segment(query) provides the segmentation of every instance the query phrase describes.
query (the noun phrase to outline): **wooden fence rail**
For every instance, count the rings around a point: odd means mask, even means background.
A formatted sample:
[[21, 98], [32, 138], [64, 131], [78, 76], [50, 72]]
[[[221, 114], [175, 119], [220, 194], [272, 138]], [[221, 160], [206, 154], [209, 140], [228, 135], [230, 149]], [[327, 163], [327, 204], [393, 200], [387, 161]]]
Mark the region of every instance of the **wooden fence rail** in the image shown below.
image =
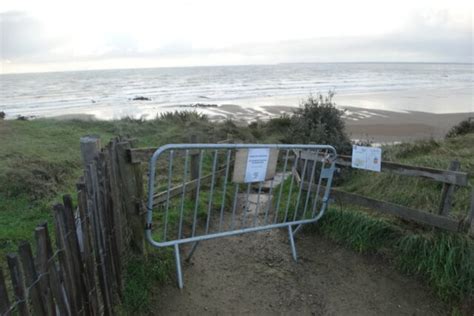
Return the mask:
[[[459, 172], [460, 166], [459, 161], [453, 161], [447, 170], [414, 166], [391, 162], [382, 161], [381, 168], [381, 172], [386, 172], [393, 173], [405, 176], [419, 177], [443, 183], [443, 188], [441, 194], [441, 199], [438, 214], [433, 213], [375, 199], [352, 193], [347, 192], [334, 188], [331, 191], [331, 197], [334, 199], [344, 203], [353, 204], [368, 208], [384, 213], [396, 216], [400, 218], [418, 223], [451, 231], [463, 231], [469, 229], [470, 234], [474, 236], [474, 192], [473, 190], [470, 206], [467, 217], [461, 220], [455, 219], [449, 216], [450, 209], [453, 203], [454, 197], [455, 187], [470, 187], [467, 172]], [[294, 151], [295, 155], [299, 157], [302, 161], [321, 161], [324, 157], [313, 152], [305, 151]], [[336, 160], [336, 165], [343, 167], [351, 167], [351, 156], [339, 155]], [[300, 183], [303, 176], [299, 174], [302, 168], [296, 168], [299, 170], [293, 170], [296, 174], [296, 180]], [[304, 181], [303, 186], [307, 188], [310, 186]]]

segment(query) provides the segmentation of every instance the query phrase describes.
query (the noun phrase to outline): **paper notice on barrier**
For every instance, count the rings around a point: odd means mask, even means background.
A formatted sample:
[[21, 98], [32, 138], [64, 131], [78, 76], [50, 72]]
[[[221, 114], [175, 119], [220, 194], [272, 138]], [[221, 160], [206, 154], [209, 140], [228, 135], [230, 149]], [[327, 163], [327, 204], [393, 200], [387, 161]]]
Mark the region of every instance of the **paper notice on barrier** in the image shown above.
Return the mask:
[[264, 181], [266, 177], [267, 168], [270, 154], [270, 148], [252, 148], [248, 150], [247, 164], [244, 181], [247, 183], [252, 182], [257, 182]]
[[381, 148], [368, 147], [362, 146], [358, 146], [354, 145], [352, 152], [352, 167], [355, 168], [369, 170], [379, 172], [381, 171], [381, 160], [382, 152]]

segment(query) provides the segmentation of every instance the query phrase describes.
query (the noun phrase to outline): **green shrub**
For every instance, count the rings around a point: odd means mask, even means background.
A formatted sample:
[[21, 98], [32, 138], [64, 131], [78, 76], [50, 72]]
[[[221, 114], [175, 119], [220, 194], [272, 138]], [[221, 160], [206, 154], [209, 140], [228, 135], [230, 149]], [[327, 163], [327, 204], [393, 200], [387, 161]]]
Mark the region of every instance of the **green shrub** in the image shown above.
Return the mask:
[[[315, 97], [311, 96], [305, 101], [299, 109], [297, 109], [291, 117], [290, 124], [284, 142], [293, 143], [307, 143], [328, 144], [333, 146], [337, 149], [339, 153], [346, 153], [350, 152], [351, 148], [350, 140], [345, 131], [345, 124], [342, 116], [344, 111], [337, 109], [333, 100], [334, 92], [330, 91], [327, 96], [319, 94]], [[285, 123], [286, 119], [281, 119], [281, 123]]]
[[451, 130], [446, 134], [446, 138], [452, 138], [457, 136], [464, 135], [471, 133], [474, 133], [474, 120], [473, 118], [469, 118], [467, 119], [462, 121], [458, 124], [451, 128]]

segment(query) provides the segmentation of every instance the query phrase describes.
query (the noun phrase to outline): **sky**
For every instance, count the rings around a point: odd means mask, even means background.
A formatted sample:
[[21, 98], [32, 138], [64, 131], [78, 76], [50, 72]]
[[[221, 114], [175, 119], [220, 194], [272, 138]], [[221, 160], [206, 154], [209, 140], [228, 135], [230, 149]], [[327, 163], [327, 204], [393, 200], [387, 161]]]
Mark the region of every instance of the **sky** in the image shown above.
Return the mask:
[[1, 0], [0, 5], [0, 73], [32, 72], [124, 68], [224, 65], [290, 63], [297, 62], [473, 62], [473, 0], [403, 0], [381, 1], [366, 0], [350, 1], [290, 0], [284, 1], [248, 0], [199, 0], [157, 0], [153, 1], [89, 0], [74, 1], [60, 0]]

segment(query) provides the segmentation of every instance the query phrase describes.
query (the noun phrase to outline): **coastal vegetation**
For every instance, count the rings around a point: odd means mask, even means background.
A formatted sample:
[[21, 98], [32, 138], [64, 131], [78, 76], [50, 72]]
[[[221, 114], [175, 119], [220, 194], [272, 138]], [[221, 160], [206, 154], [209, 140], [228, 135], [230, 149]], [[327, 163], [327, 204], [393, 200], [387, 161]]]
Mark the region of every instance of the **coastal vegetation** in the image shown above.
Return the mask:
[[[99, 135], [104, 142], [118, 134], [135, 138], [138, 146], [143, 147], [190, 141], [191, 134], [197, 135], [199, 142], [216, 142], [229, 136], [243, 142], [268, 143], [307, 143], [311, 142], [332, 144], [342, 153], [350, 152], [350, 141], [345, 131], [341, 111], [336, 108], [330, 95], [310, 97], [295, 113], [266, 121], [258, 121], [242, 126], [232, 121], [212, 122], [204, 115], [194, 112], [179, 112], [162, 114], [151, 120], [127, 118], [113, 121], [36, 119], [27, 121], [19, 120], [0, 120], [0, 228], [0, 256], [15, 250], [21, 240], [32, 239], [34, 227], [41, 221], [52, 221], [51, 205], [64, 194], [74, 192], [76, 182], [81, 174], [79, 138], [87, 134]], [[474, 241], [461, 233], [448, 233], [413, 225], [391, 217], [376, 215], [362, 208], [334, 204], [318, 224], [307, 228], [308, 233], [317, 233], [363, 253], [380, 255], [406, 273], [422, 277], [439, 297], [454, 306], [464, 303], [474, 296]], [[469, 172], [471, 184], [474, 176], [474, 136], [471, 120], [454, 127], [445, 140], [427, 140], [383, 147], [383, 160], [444, 169], [454, 157], [461, 162], [461, 170]], [[402, 178], [394, 175], [350, 171], [338, 185], [344, 190], [432, 212], [436, 212], [439, 202], [440, 184], [431, 183], [426, 180]], [[125, 287], [127, 311], [143, 310], [153, 281], [163, 282], [167, 279], [171, 264], [170, 254], [165, 252], [149, 258], [147, 262], [132, 261], [126, 270], [127, 283]], [[466, 216], [471, 192], [467, 190], [457, 190], [453, 215], [462, 218]], [[167, 264], [152, 265], [157, 260]], [[144, 272], [152, 269], [151, 276]]]

